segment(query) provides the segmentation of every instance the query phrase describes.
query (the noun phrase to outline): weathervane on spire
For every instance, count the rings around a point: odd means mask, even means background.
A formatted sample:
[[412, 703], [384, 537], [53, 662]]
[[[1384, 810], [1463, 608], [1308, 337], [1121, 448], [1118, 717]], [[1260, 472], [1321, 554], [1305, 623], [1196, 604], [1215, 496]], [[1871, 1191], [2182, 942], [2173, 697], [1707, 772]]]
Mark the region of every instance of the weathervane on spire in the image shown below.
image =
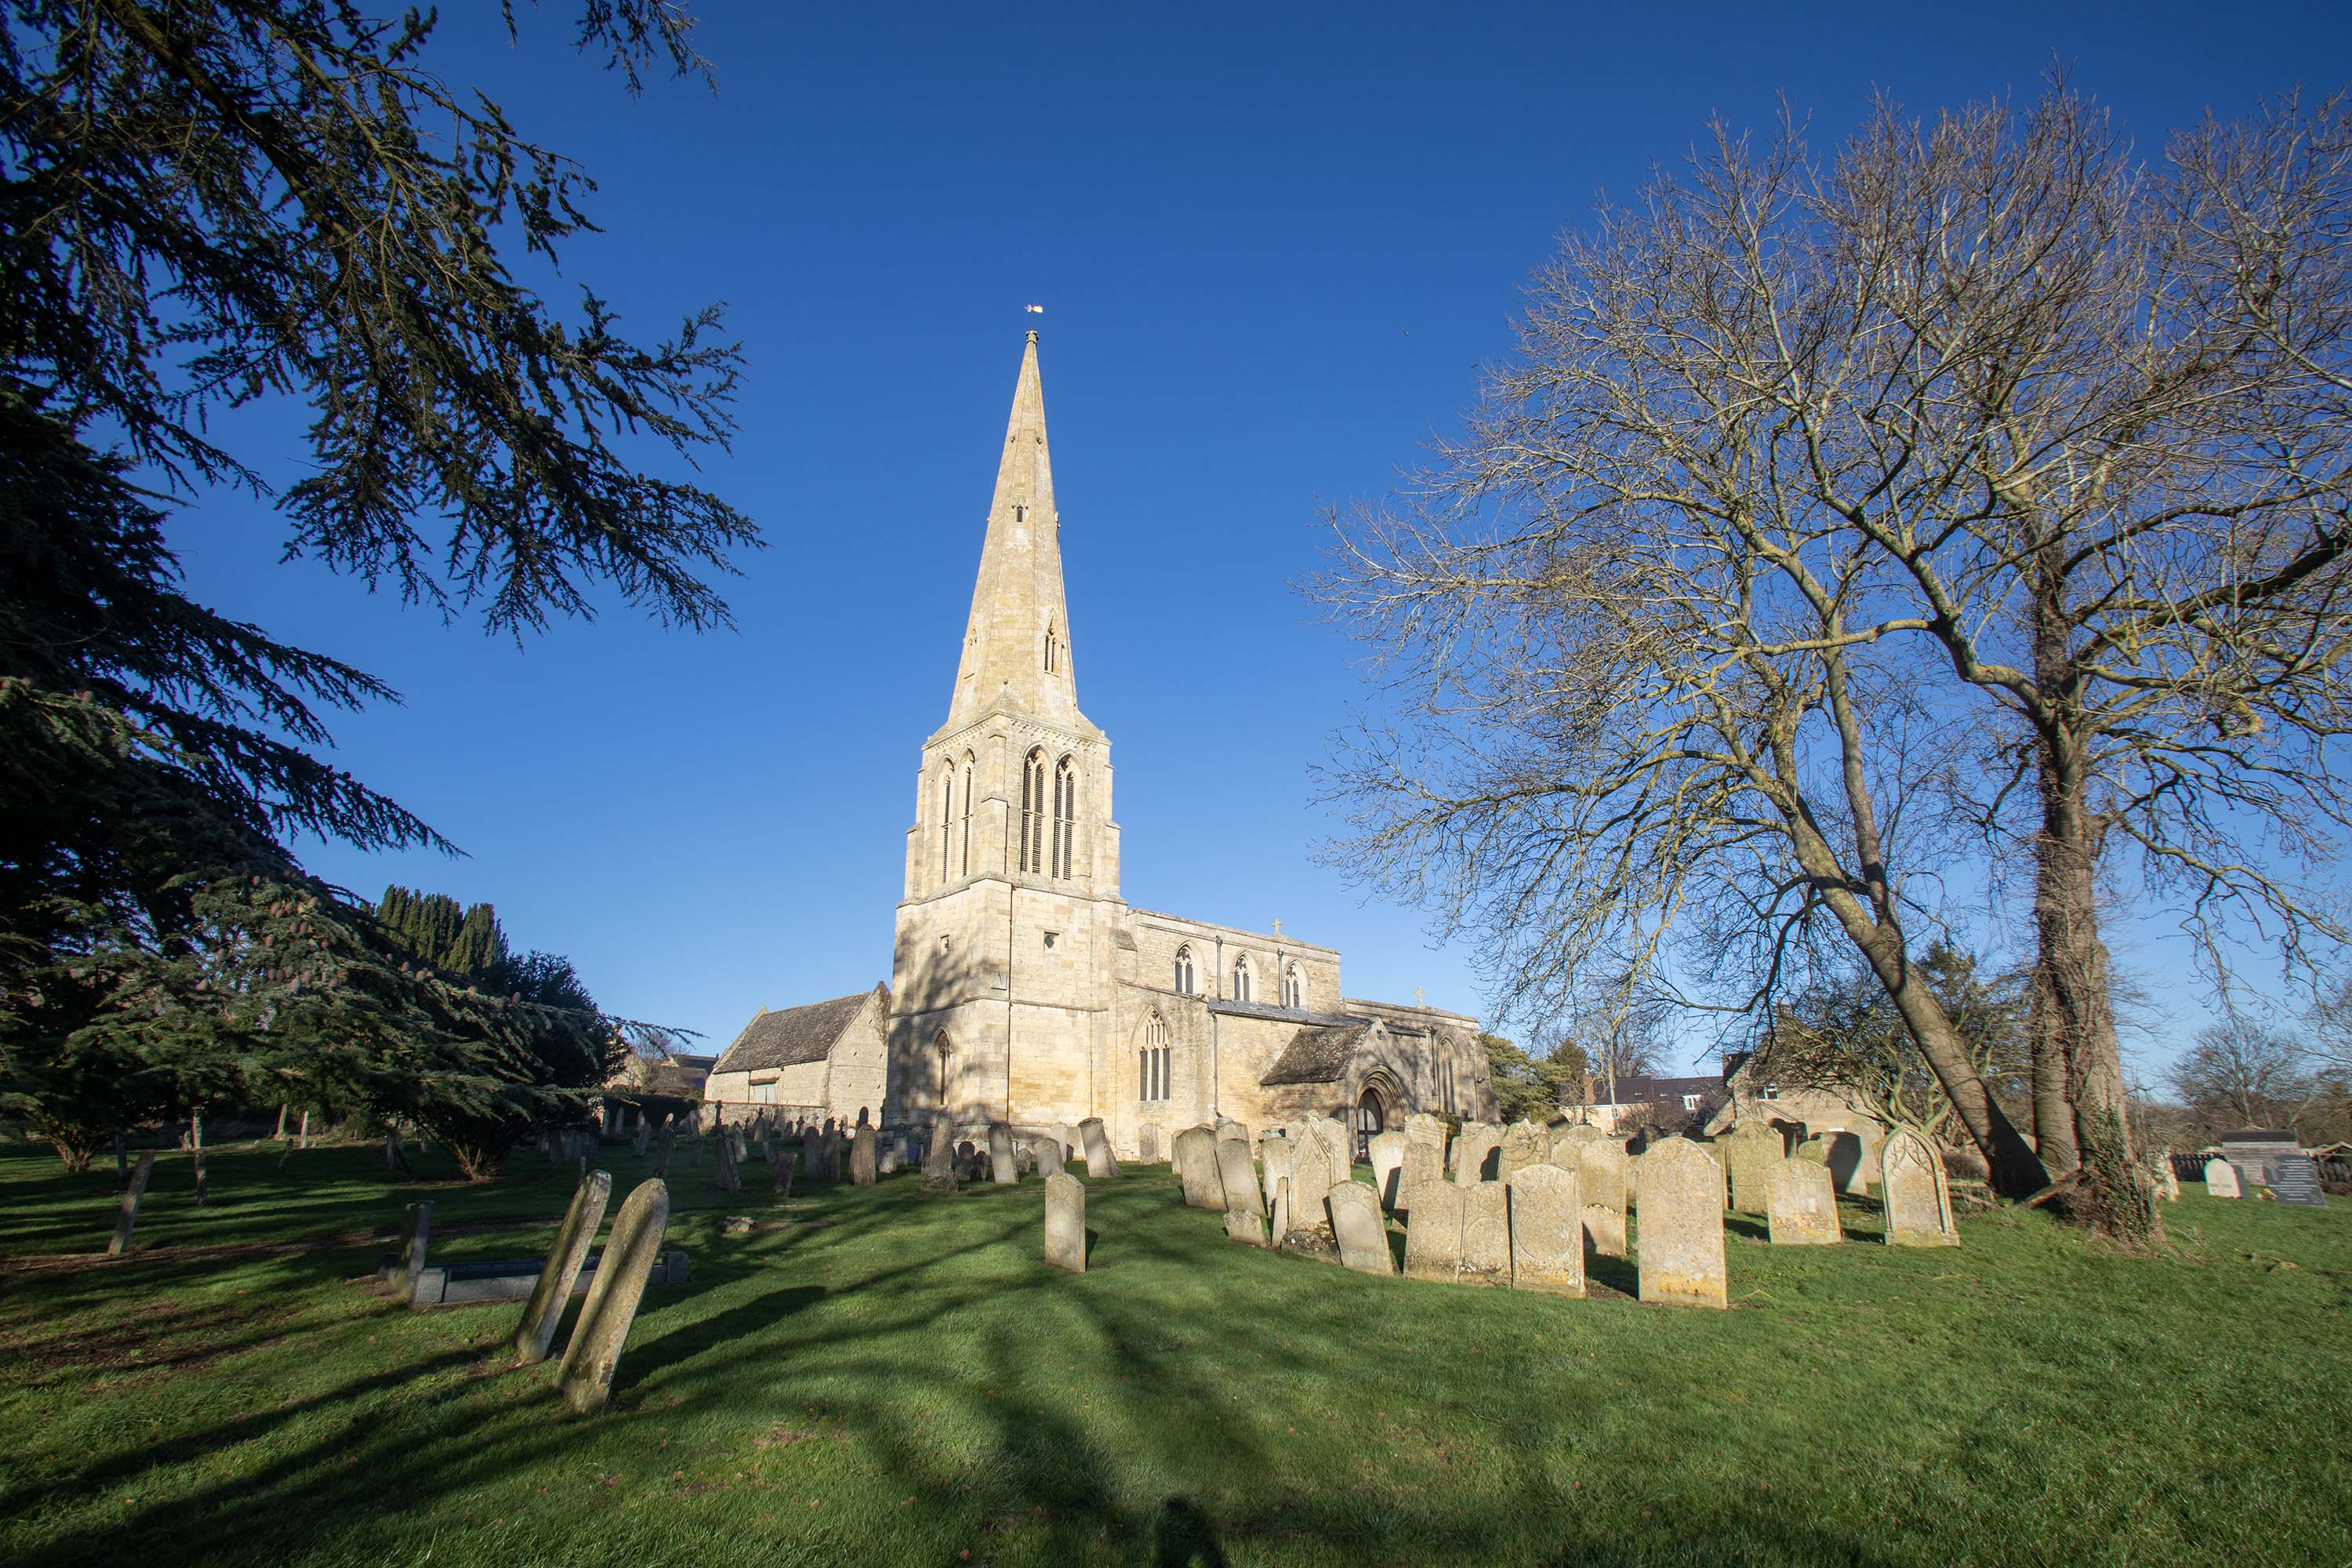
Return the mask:
[[1044, 314], [1044, 307], [1040, 304], [1031, 303], [1024, 306], [1025, 312], [1039, 315]]

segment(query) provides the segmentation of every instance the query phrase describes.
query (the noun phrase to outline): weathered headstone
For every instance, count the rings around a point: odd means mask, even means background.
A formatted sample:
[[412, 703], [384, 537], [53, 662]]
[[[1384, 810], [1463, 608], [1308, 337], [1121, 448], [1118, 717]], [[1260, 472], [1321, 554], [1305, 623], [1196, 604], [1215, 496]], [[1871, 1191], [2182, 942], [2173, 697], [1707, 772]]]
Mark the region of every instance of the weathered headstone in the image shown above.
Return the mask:
[[1223, 1212], [1226, 1205], [1214, 1132], [1207, 1127], [1193, 1127], [1177, 1134], [1173, 1151], [1179, 1164], [1184, 1203], [1188, 1206]]
[[837, 1121], [828, 1120], [823, 1136], [823, 1153], [825, 1181], [838, 1184], [844, 1179], [845, 1141], [843, 1129]]
[[1055, 1123], [1047, 1128], [1047, 1134], [1055, 1140], [1064, 1163], [1080, 1155], [1077, 1141], [1071, 1128], [1066, 1123]]
[[1335, 1121], [1318, 1118], [1303, 1124], [1290, 1169], [1288, 1230], [1280, 1236], [1278, 1246], [1336, 1261], [1338, 1251], [1327, 1202], [1331, 1188], [1349, 1178], [1349, 1165], [1347, 1157], [1347, 1134]]
[[1507, 1185], [1492, 1180], [1461, 1185], [1464, 1201], [1464, 1221], [1459, 1281], [1467, 1285], [1507, 1286], [1511, 1279], [1511, 1237]]
[[1288, 1234], [1290, 1225], [1289, 1178], [1284, 1177], [1273, 1181], [1272, 1217], [1270, 1228], [1271, 1245], [1279, 1248]]
[[1825, 1163], [1799, 1157], [1789, 1157], [1773, 1162], [1765, 1175], [1769, 1235], [1772, 1245], [1831, 1245], [1843, 1241], [1833, 1181]]
[[932, 1122], [929, 1142], [923, 1163], [922, 1185], [926, 1191], [951, 1193], [957, 1189], [953, 1128], [944, 1117]]
[[1550, 1160], [1566, 1170], [1579, 1170], [1583, 1144], [1604, 1139], [1607, 1135], [1600, 1129], [1590, 1124], [1580, 1122], [1555, 1128], [1552, 1131], [1550, 1148]]
[[583, 1415], [601, 1408], [609, 1399], [612, 1381], [653, 1268], [659, 1258], [670, 1207], [667, 1186], [656, 1179], [641, 1184], [630, 1194], [614, 1223], [558, 1373], [557, 1383], [573, 1411]]
[[674, 1123], [664, 1125], [659, 1134], [652, 1179], [666, 1181], [677, 1137], [677, 1128]]
[[1108, 1143], [1104, 1125], [1099, 1118], [1087, 1118], [1079, 1124], [1078, 1131], [1084, 1147], [1088, 1173], [1091, 1178], [1117, 1177], [1119, 1173], [1119, 1168]]
[[1495, 1178], [1507, 1184], [1513, 1173], [1549, 1160], [1550, 1136], [1548, 1129], [1528, 1121], [1522, 1121], [1509, 1125], [1502, 1131]]
[[1842, 1194], [1860, 1195], [1867, 1193], [1869, 1180], [1864, 1143], [1858, 1133], [1841, 1130], [1826, 1133], [1827, 1161], [1834, 1184]]
[[1384, 1217], [1376, 1191], [1366, 1184], [1350, 1180], [1333, 1185], [1326, 1197], [1340, 1263], [1349, 1269], [1388, 1277], [1395, 1273], [1395, 1263], [1388, 1244]]
[[2241, 1182], [2236, 1169], [2226, 1160], [2216, 1158], [2208, 1161], [2205, 1167], [2205, 1182], [2209, 1196], [2235, 1199], [2242, 1195]]
[[1401, 1165], [1397, 1173], [1395, 1207], [1402, 1213], [1409, 1213], [1412, 1205], [1412, 1194], [1420, 1185], [1444, 1180], [1442, 1147], [1429, 1142], [1414, 1139], [1408, 1135]]
[[1583, 1205], [1579, 1173], [1547, 1161], [1517, 1169], [1507, 1184], [1508, 1197], [1510, 1282], [1518, 1289], [1578, 1297], [1585, 1296]]
[[1626, 1200], [1629, 1159], [1623, 1145], [1613, 1139], [1603, 1137], [1580, 1142], [1577, 1148], [1586, 1231], [1598, 1256], [1622, 1259], [1627, 1256]]
[[1410, 1278], [1452, 1283], [1457, 1279], [1461, 1268], [1465, 1212], [1465, 1189], [1443, 1179], [1423, 1184], [1412, 1190], [1412, 1204], [1408, 1223], [1404, 1273]]
[[825, 1171], [825, 1138], [821, 1128], [812, 1127], [803, 1133], [800, 1163], [803, 1177], [806, 1181], [818, 1182], [829, 1180]]
[[1373, 1135], [1367, 1142], [1367, 1156], [1372, 1170], [1372, 1185], [1385, 1211], [1395, 1211], [1400, 1202], [1399, 1183], [1409, 1139], [1401, 1131], [1391, 1131]]
[[524, 1310], [510, 1348], [520, 1363], [534, 1363], [546, 1358], [562, 1313], [592, 1247], [608, 1204], [612, 1182], [611, 1173], [598, 1170], [577, 1188]]
[[1275, 1190], [1277, 1183], [1285, 1181], [1290, 1176], [1297, 1150], [1294, 1141], [1279, 1130], [1269, 1129], [1262, 1142], [1265, 1191], [1270, 1195]]
[[1075, 1272], [1086, 1271], [1086, 1184], [1066, 1172], [1061, 1172], [1045, 1180], [1045, 1260], [1051, 1266]]
[[866, 1187], [875, 1186], [877, 1177], [878, 1146], [878, 1130], [870, 1124], [861, 1124], [856, 1128], [850, 1151], [850, 1179], [854, 1185]]
[[1237, 1139], [1219, 1139], [1215, 1145], [1220, 1177], [1225, 1200], [1225, 1225], [1228, 1237], [1258, 1246], [1267, 1246], [1265, 1209], [1247, 1142]]
[[1924, 1134], [1913, 1128], [1899, 1126], [1889, 1130], [1881, 1150], [1882, 1169], [1880, 1189], [1886, 1226], [1885, 1239], [1889, 1246], [1937, 1247], [1959, 1245], [1953, 1221], [1947, 1178], [1935, 1147]]
[[1449, 1133], [1446, 1122], [1443, 1118], [1429, 1112], [1415, 1112], [1406, 1118], [1404, 1131], [1409, 1141], [1429, 1143], [1438, 1149], [1442, 1157], [1448, 1142]]
[[795, 1153], [787, 1151], [779, 1152], [772, 1167], [772, 1203], [780, 1204], [788, 1200], [798, 1161]]
[[1477, 1121], [1464, 1123], [1454, 1143], [1451, 1175], [1455, 1184], [1465, 1187], [1477, 1181], [1494, 1178], [1501, 1142], [1501, 1129]]
[[1768, 1208], [1767, 1173], [1784, 1154], [1785, 1147], [1781, 1133], [1762, 1121], [1751, 1118], [1738, 1122], [1731, 1135], [1715, 1147], [1727, 1167], [1729, 1182], [1731, 1208], [1744, 1214], [1766, 1214]]
[[1825, 1170], [1828, 1166], [1828, 1145], [1826, 1138], [1822, 1136], [1812, 1136], [1801, 1141], [1795, 1152], [1795, 1157], [1822, 1164]]
[[1643, 1301], [1722, 1308], [1727, 1306], [1724, 1226], [1723, 1172], [1700, 1145], [1682, 1138], [1668, 1138], [1653, 1144], [1642, 1156], [1640, 1226], [1638, 1231], [1639, 1299]]
[[425, 1268], [429, 1247], [433, 1205], [429, 1200], [406, 1205], [394, 1284], [395, 1300], [412, 1304], [416, 1297], [418, 1281]]
[[150, 1182], [156, 1157], [153, 1151], [142, 1153], [122, 1193], [116, 1226], [106, 1250], [107, 1257], [123, 1256], [130, 1244], [144, 1193]]
[[987, 1132], [990, 1166], [992, 1183], [999, 1185], [1017, 1184], [1018, 1174], [1013, 1157], [1012, 1130], [1005, 1122], [991, 1122]]
[[1033, 1140], [1031, 1147], [1037, 1173], [1042, 1176], [1058, 1173], [1064, 1170], [1063, 1146], [1050, 1135]]

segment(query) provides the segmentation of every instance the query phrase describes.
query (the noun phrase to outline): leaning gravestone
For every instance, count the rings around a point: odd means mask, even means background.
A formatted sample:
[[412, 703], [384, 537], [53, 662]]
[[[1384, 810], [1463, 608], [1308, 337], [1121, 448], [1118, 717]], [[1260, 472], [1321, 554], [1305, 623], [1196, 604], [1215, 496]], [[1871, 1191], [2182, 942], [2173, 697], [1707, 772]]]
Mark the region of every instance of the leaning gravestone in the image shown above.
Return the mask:
[[1495, 1179], [1507, 1183], [1516, 1173], [1549, 1159], [1550, 1140], [1548, 1129], [1522, 1120], [1503, 1129], [1499, 1148], [1500, 1152]]
[[666, 1184], [656, 1179], [641, 1184], [631, 1194], [615, 1220], [556, 1378], [572, 1409], [583, 1415], [601, 1408], [609, 1399], [612, 1380], [653, 1268], [659, 1258], [670, 1207]]
[[1786, 1152], [1781, 1134], [1765, 1122], [1752, 1119], [1737, 1123], [1730, 1137], [1716, 1146], [1726, 1164], [1729, 1180], [1731, 1209], [1747, 1214], [1768, 1213], [1767, 1173]]
[[1340, 1263], [1349, 1269], [1388, 1277], [1395, 1272], [1394, 1261], [1387, 1242], [1385, 1222], [1377, 1194], [1369, 1184], [1350, 1180], [1339, 1183], [1330, 1189], [1327, 1199]]
[[117, 1225], [109, 1243], [106, 1255], [111, 1257], [122, 1256], [129, 1247], [143, 1196], [152, 1176], [156, 1156], [152, 1150], [142, 1154], [123, 1192], [119, 1211]]
[[2315, 1161], [2299, 1152], [2292, 1154], [2280, 1154], [2273, 1157], [2272, 1190], [2277, 1201], [2313, 1206], [2326, 1206]]
[[850, 1155], [850, 1175], [853, 1185], [866, 1187], [875, 1186], [877, 1177], [878, 1146], [878, 1130], [869, 1123], [862, 1123], [855, 1129]]
[[1223, 1212], [1226, 1206], [1213, 1131], [1205, 1127], [1194, 1127], [1179, 1133], [1173, 1143], [1179, 1168], [1185, 1206]]
[[1394, 1211], [1400, 1204], [1399, 1180], [1409, 1141], [1403, 1132], [1386, 1131], [1369, 1138], [1367, 1151], [1373, 1175], [1372, 1184], [1384, 1210]]
[[1035, 1139], [1031, 1146], [1036, 1170], [1041, 1176], [1060, 1173], [1064, 1168], [1063, 1146], [1051, 1136]]
[[780, 1204], [789, 1199], [793, 1180], [797, 1165], [797, 1156], [789, 1152], [779, 1152], [772, 1167], [772, 1203]]
[[1936, 1247], [1958, 1245], [1945, 1173], [1933, 1144], [1916, 1129], [1899, 1125], [1889, 1131], [1881, 1150], [1882, 1166], [1880, 1188], [1886, 1226], [1885, 1241], [1890, 1246]]
[[1642, 1157], [1641, 1222], [1638, 1232], [1639, 1298], [1642, 1301], [1722, 1308], [1727, 1306], [1722, 1170], [1701, 1146], [1684, 1138], [1668, 1138], [1652, 1145]]
[[1483, 1181], [1459, 1187], [1464, 1198], [1464, 1219], [1458, 1281], [1468, 1285], [1507, 1286], [1511, 1279], [1512, 1254], [1507, 1186], [1499, 1181]]
[[1579, 1173], [1547, 1161], [1516, 1171], [1507, 1184], [1508, 1195], [1511, 1282], [1517, 1289], [1579, 1297], [1586, 1295], [1581, 1188]]
[[412, 1303], [416, 1296], [418, 1281], [425, 1268], [434, 1205], [429, 1200], [406, 1205], [394, 1289], [395, 1300]]
[[1239, 1139], [1220, 1139], [1215, 1146], [1219, 1174], [1227, 1213], [1244, 1211], [1262, 1226], [1265, 1207], [1247, 1142]]
[[1095, 1178], [1117, 1177], [1120, 1173], [1118, 1165], [1108, 1142], [1104, 1124], [1099, 1118], [1087, 1118], [1080, 1123], [1078, 1131], [1083, 1145], [1089, 1176]]
[[1772, 1163], [1765, 1177], [1769, 1240], [1774, 1246], [1840, 1244], [1843, 1236], [1833, 1181], [1825, 1163], [1791, 1156]]
[[988, 1131], [988, 1146], [991, 1173], [993, 1184], [1003, 1185], [1016, 1184], [1018, 1177], [1013, 1152], [1011, 1128], [1003, 1122], [991, 1122]]
[[677, 1137], [677, 1126], [673, 1123], [665, 1125], [660, 1131], [652, 1179], [666, 1181]]
[[612, 1182], [611, 1173], [598, 1170], [578, 1187], [528, 1300], [510, 1347], [520, 1363], [534, 1363], [546, 1358], [562, 1313], [592, 1247], [607, 1206]]
[[1578, 1166], [1584, 1205], [1584, 1225], [1597, 1256], [1621, 1259], [1627, 1256], [1626, 1211], [1628, 1157], [1622, 1143], [1603, 1137], [1580, 1142]]
[[1456, 1184], [1466, 1187], [1470, 1183], [1493, 1178], [1501, 1142], [1501, 1130], [1489, 1124], [1469, 1121], [1464, 1124], [1454, 1143], [1451, 1176]]
[[1085, 1224], [1086, 1185], [1066, 1171], [1045, 1179], [1045, 1260], [1048, 1265], [1075, 1272], [1085, 1272], [1087, 1262], [1086, 1227]]
[[1465, 1189], [1443, 1180], [1427, 1183], [1412, 1190], [1413, 1201], [1408, 1224], [1404, 1272], [1408, 1278], [1453, 1283], [1460, 1273], [1465, 1212]]

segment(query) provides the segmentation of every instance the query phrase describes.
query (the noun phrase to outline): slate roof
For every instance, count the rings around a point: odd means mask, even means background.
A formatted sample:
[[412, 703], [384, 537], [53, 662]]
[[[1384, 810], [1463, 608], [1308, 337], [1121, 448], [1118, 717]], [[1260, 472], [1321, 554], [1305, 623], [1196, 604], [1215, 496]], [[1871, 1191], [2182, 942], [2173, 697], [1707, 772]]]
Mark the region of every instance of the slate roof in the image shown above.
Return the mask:
[[1298, 1030], [1260, 1081], [1263, 1087], [1337, 1081], [1348, 1058], [1372, 1024], [1359, 1020]]
[[1320, 1013], [1267, 1004], [1205, 996], [1202, 1000], [1210, 1012], [1271, 1021], [1318, 1026], [1360, 1025], [1367, 1020], [1351, 1015]]
[[714, 1072], [765, 1070], [824, 1060], [874, 993], [867, 991], [798, 1007], [762, 1012], [750, 1021], [713, 1068]]

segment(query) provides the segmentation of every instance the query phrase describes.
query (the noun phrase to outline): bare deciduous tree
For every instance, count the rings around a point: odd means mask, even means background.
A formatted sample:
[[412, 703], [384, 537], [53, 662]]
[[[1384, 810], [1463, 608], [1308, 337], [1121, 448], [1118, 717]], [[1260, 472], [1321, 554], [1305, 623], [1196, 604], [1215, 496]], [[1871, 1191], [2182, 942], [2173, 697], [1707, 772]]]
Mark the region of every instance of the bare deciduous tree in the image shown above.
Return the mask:
[[[2098, 900], [2101, 876], [2134, 872], [2204, 936], [2245, 920], [2297, 955], [2346, 926], [2305, 884], [2352, 816], [2331, 766], [2352, 643], [2352, 106], [2286, 104], [2178, 139], [2163, 169], [2135, 161], [2100, 115], [2060, 83], [2026, 114], [1979, 106], [1920, 125], [1886, 107], [1825, 167], [1789, 125], [1760, 153], [1722, 129], [1681, 180], [1659, 176], [1634, 212], [1609, 211], [1537, 279], [1516, 360], [1495, 373], [1469, 429], [1400, 506], [1346, 516], [1328, 596], [1375, 646], [1404, 704], [1395, 728], [1365, 728], [1342, 761], [1370, 873], [1497, 933], [1514, 995], [1565, 992], [1612, 945], [1633, 952], [1719, 982], [1711, 1004], [1753, 1005], [1789, 982], [1825, 931], [1842, 934], [1884, 987], [2005, 1192], [2061, 1174], [2071, 1211], [2118, 1235], [2150, 1235], [2155, 1213], [2132, 1156]], [[1956, 822], [1969, 821], [2032, 884], [2035, 1158], [2013, 1137], [1912, 963], [1910, 931], [1933, 922]]]

